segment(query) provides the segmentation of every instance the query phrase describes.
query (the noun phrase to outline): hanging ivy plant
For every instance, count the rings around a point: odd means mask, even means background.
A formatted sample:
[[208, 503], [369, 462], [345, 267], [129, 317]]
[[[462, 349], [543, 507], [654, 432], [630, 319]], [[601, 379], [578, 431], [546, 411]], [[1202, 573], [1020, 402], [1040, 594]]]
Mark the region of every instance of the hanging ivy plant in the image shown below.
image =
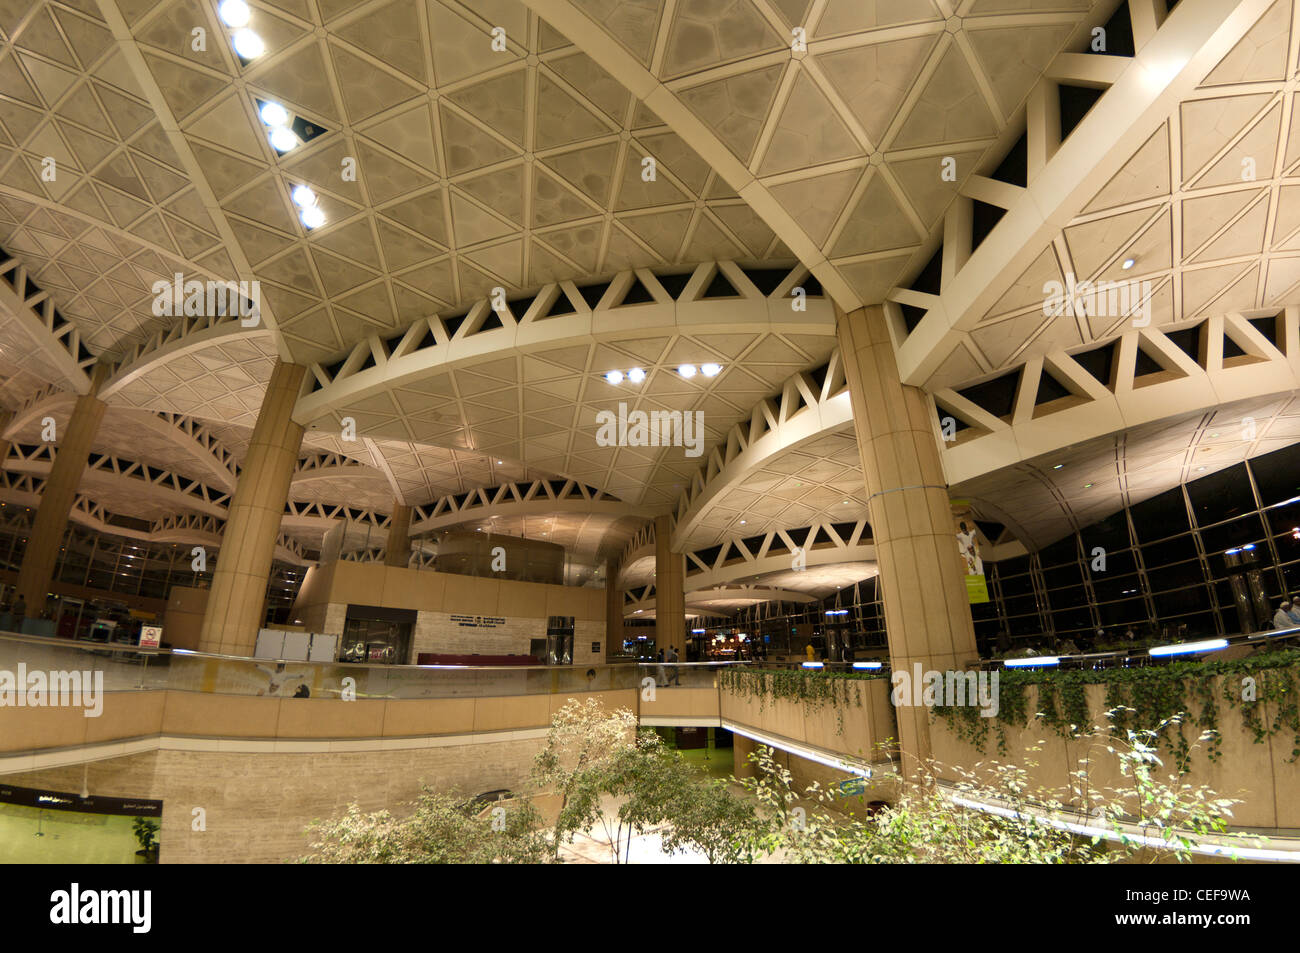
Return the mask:
[[[1002, 670], [999, 679], [999, 709], [995, 717], [985, 719], [977, 707], [934, 707], [935, 716], [942, 717], [959, 737], [984, 753], [990, 729], [996, 731], [999, 754], [1007, 755], [1006, 728], [1028, 728], [1031, 715], [1065, 739], [1105, 721], [1105, 712], [1091, 712], [1086, 693], [1089, 685], [1105, 686], [1105, 705], [1116, 728], [1139, 730], [1164, 725], [1160, 741], [1173, 757], [1180, 773], [1189, 771], [1192, 744], [1205, 733], [1204, 749], [1210, 761], [1218, 761], [1222, 753], [1219, 726], [1220, 702], [1238, 709], [1256, 744], [1289, 731], [1293, 746], [1288, 762], [1300, 760], [1300, 650], [1265, 651], [1243, 659], [1220, 662], [1174, 662], [1164, 666], [1092, 670]], [[1265, 721], [1266, 704], [1274, 706], [1272, 721]]]
[[845, 673], [810, 670], [759, 670], [737, 667], [724, 668], [719, 674], [719, 688], [742, 697], [758, 699], [760, 713], [764, 711], [769, 701], [784, 700], [802, 704], [805, 713], [811, 714], [829, 703], [834, 706], [837, 714], [837, 734], [843, 734], [843, 712], [848, 706], [863, 708], [863, 696], [853, 683], [888, 677], [880, 673]]

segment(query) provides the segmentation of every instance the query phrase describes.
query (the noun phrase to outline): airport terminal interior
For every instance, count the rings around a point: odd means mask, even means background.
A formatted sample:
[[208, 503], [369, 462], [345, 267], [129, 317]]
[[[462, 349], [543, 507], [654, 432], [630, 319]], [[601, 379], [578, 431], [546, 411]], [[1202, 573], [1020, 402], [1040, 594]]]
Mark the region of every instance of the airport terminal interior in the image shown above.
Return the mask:
[[[960, 860], [950, 842], [970, 840], [980, 860], [1300, 860], [1300, 1], [1280, 0], [0, 0], [0, 860], [31, 863], [360, 862], [346, 825], [389, 836], [375, 815], [456, 818], [431, 858], [811, 862], [855, 857]], [[652, 804], [624, 755], [676, 777], [672, 803]], [[786, 816], [796, 809], [831, 833], [823, 856]], [[880, 817], [931, 834], [892, 844]], [[1164, 823], [1198, 832], [1172, 850], [1151, 819]], [[642, 821], [608, 834], [629, 802]]]

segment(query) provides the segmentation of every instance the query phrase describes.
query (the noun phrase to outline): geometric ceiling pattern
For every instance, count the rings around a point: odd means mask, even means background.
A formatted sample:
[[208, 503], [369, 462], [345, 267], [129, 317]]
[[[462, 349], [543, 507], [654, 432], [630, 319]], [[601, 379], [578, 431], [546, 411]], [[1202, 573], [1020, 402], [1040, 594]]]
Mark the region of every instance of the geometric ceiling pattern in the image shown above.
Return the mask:
[[[640, 280], [675, 317], [661, 321], [656, 306], [582, 308], [574, 286], [643, 268], [665, 277], [701, 266], [811, 269], [839, 303], [878, 302], [932, 255], [963, 188], [992, 169], [1023, 126], [1028, 97], [1063, 51], [1078, 51], [1115, 4], [1070, 0], [252, 0], [253, 22], [267, 52], [245, 63], [234, 55], [211, 0], [0, 0], [0, 249], [23, 265], [96, 358], [122, 362], [94, 451], [165, 469], [224, 493], [231, 463], [242, 460], [276, 357], [309, 366], [308, 427], [291, 501], [380, 511], [516, 482], [573, 478], [636, 508], [668, 513], [710, 464], [674, 448], [596, 445], [596, 413], [628, 409], [703, 412], [705, 449], [718, 448], [793, 376], [825, 364], [836, 342], [818, 314], [800, 331], [754, 300], [755, 315], [693, 325], [689, 309], [715, 305], [669, 292], [647, 271]], [[931, 392], [988, 377], [1046, 351], [1081, 350], [1126, 331], [1130, 315], [1044, 319], [1041, 287], [1047, 280], [1150, 280], [1152, 324], [1165, 330], [1290, 302], [1300, 283], [1300, 138], [1292, 0], [1280, 0], [1142, 142], [1119, 141], [1129, 160], [1036, 246], [1021, 249], [1011, 288], [963, 324], [952, 359], [926, 371]], [[967, 481], [959, 490], [1033, 546], [1198, 473], [1294, 440], [1290, 398], [1257, 398], [1229, 405], [1266, 423], [1248, 447], [1227, 446], [1211, 409], [1134, 427]], [[853, 429], [841, 420], [761, 459], [703, 501], [680, 547], [691, 550], [789, 528], [868, 518]], [[186, 277], [258, 280], [266, 325], [252, 332], [198, 328], [193, 343], [167, 336], [183, 319], [153, 315], [151, 285], [178, 272]], [[549, 539], [568, 547], [572, 571], [589, 579], [636, 536], [642, 517], [556, 510], [470, 519], [457, 528]], [[43, 384], [68, 385], [37, 325], [0, 307], [0, 407], [28, 412], [14, 442], [38, 444], [43, 399], [63, 429], [69, 404], [39, 395]], [[534, 336], [537, 314], [503, 319], [508, 345], [486, 348], [448, 320], [502, 287], [511, 303], [559, 281], [575, 310], [572, 338]], [[151, 520], [183, 514], [185, 502], [97, 468], [81, 491], [113, 512]], [[282, 155], [270, 147], [257, 109], [274, 100], [319, 133]], [[426, 346], [390, 349], [395, 336], [429, 319], [439, 363], [361, 386]], [[862, 577], [864, 563], [849, 561], [764, 583], [819, 593]], [[289, 196], [304, 183], [316, 193], [325, 224], [306, 230]], [[645, 368], [638, 386], [607, 384], [607, 370]], [[720, 363], [718, 376], [683, 379], [678, 364]], [[297, 521], [298, 544], [319, 545], [321, 521]], [[353, 417], [359, 438], [342, 440], [340, 418]], [[359, 367], [356, 348], [375, 350], [375, 361]]]
[[[679, 109], [682, 119], [703, 125], [693, 145], [716, 165], [750, 181], [748, 197], [769, 222], [782, 221], [778, 234], [808, 262], [825, 260], [839, 280], [835, 294], [846, 307], [878, 301], [916, 263], [965, 177], [982, 166], [987, 154], [1018, 113], [1035, 82], [1060, 50], [1087, 37], [1085, 20], [1096, 3], [993, 0], [886, 2], [783, 0], [526, 0], [529, 6], [572, 31], [601, 36], [608, 61], [630, 88], [653, 86]], [[941, 174], [945, 159], [952, 160], [948, 177]], [[829, 274], [813, 269], [830, 288]]]
[[[1294, 12], [1291, 0], [1277, 0], [1188, 97], [1184, 96], [1152, 135], [1132, 145], [1128, 160], [1047, 243], [1022, 250], [1023, 272], [997, 301], [974, 318], [959, 345], [926, 381], [926, 389], [957, 386], [1052, 349], [1076, 349], [1114, 338], [1138, 320], [1171, 330], [1224, 312], [1249, 312], [1295, 301], [1300, 280], [1300, 123], [1296, 123], [1297, 55], [1291, 35]], [[1081, 282], [1131, 283], [1132, 305], [1079, 307], [1058, 316], [1045, 315], [1045, 286], [1050, 282], [1071, 290]]]
[[[669, 506], [700, 467], [699, 456], [687, 456], [684, 447], [600, 446], [597, 414], [635, 410], [702, 413], [703, 447], [712, 446], [762, 398], [773, 392], [793, 372], [826, 359], [835, 341], [822, 326], [810, 326], [807, 333], [779, 333], [754, 321], [693, 332], [681, 327], [639, 329], [618, 338], [575, 337], [562, 347], [500, 348], [471, 363], [389, 387], [377, 395], [352, 403], [342, 399], [331, 404], [332, 418], [353, 417], [357, 431], [381, 440], [409, 437], [414, 427], [422, 441], [439, 443], [518, 462], [537, 473], [577, 477], [635, 505]], [[646, 375], [641, 384], [610, 384], [604, 377], [609, 370], [642, 367]], [[688, 381], [676, 371], [682, 363], [702, 364], [720, 363], [722, 371], [712, 379], [699, 374]]]

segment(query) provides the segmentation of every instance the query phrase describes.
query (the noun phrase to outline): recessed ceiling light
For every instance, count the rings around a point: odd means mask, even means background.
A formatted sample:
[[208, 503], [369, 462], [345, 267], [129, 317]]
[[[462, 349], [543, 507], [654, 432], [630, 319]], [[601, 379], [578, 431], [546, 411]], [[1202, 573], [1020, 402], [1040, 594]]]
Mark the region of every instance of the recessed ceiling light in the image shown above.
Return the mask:
[[234, 28], [244, 27], [248, 22], [250, 17], [250, 10], [243, 0], [223, 0], [218, 9], [221, 20], [228, 26]]
[[296, 135], [287, 127], [281, 126], [273, 129], [269, 136], [269, 140], [272, 146], [277, 152], [282, 153], [288, 152], [296, 146], [298, 141]]
[[1088, 483], [1083, 485], [1083, 488], [1088, 489], [1086, 488], [1090, 488], [1094, 485], [1092, 483]]
[[495, 461], [498, 465], [502, 465], [504, 461], [500, 460]]
[[314, 229], [319, 227], [324, 224], [325, 220], [324, 212], [318, 206], [312, 206], [301, 210], [300, 217], [303, 223], [308, 229]]
[[1058, 470], [1062, 468], [1065, 465], [1057, 463], [1059, 464], [1054, 465], [1053, 468], [1054, 470]]
[[317, 197], [313, 190], [306, 185], [299, 185], [294, 188], [291, 193], [292, 201], [301, 208], [308, 208], [317, 204]]
[[707, 377], [711, 378], [717, 376], [721, 370], [721, 366], [715, 363], [708, 363], [701, 366], [701, 372]]
[[1128, 258], [1123, 261], [1121, 266], [1123, 270], [1128, 270], [1132, 268], [1135, 264], [1135, 258]]
[[265, 49], [264, 43], [258, 34], [248, 29], [241, 29], [232, 37], [235, 50], [240, 57], [245, 60], [252, 60], [262, 55]]
[[610, 370], [605, 375], [605, 380], [612, 385], [618, 385], [623, 381], [624, 377], [623, 373], [618, 370]]
[[1203, 471], [1207, 468], [1205, 466], [1201, 466], [1197, 468], [1198, 473], [1199, 472]]
[[290, 121], [290, 116], [287, 110], [277, 102], [264, 102], [260, 108], [259, 115], [263, 122], [269, 126], [274, 127], [287, 126]]
[[678, 371], [681, 376], [688, 379], [692, 378], [696, 376], [697, 370], [695, 366], [691, 364], [686, 364], [679, 366]]
[[634, 367], [628, 373], [628, 379], [633, 383], [639, 384], [639, 383], [643, 382], [646, 376], [645, 372], [642, 368]]

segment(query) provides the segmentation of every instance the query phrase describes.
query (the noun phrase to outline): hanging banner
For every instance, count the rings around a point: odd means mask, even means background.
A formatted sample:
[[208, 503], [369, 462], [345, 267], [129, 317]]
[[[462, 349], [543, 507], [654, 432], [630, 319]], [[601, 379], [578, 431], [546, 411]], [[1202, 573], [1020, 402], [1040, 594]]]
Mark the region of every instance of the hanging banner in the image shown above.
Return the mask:
[[957, 545], [965, 576], [966, 588], [969, 604], [989, 602], [989, 596], [979, 544], [978, 532], [969, 501], [965, 500], [950, 500], [956, 529]]

